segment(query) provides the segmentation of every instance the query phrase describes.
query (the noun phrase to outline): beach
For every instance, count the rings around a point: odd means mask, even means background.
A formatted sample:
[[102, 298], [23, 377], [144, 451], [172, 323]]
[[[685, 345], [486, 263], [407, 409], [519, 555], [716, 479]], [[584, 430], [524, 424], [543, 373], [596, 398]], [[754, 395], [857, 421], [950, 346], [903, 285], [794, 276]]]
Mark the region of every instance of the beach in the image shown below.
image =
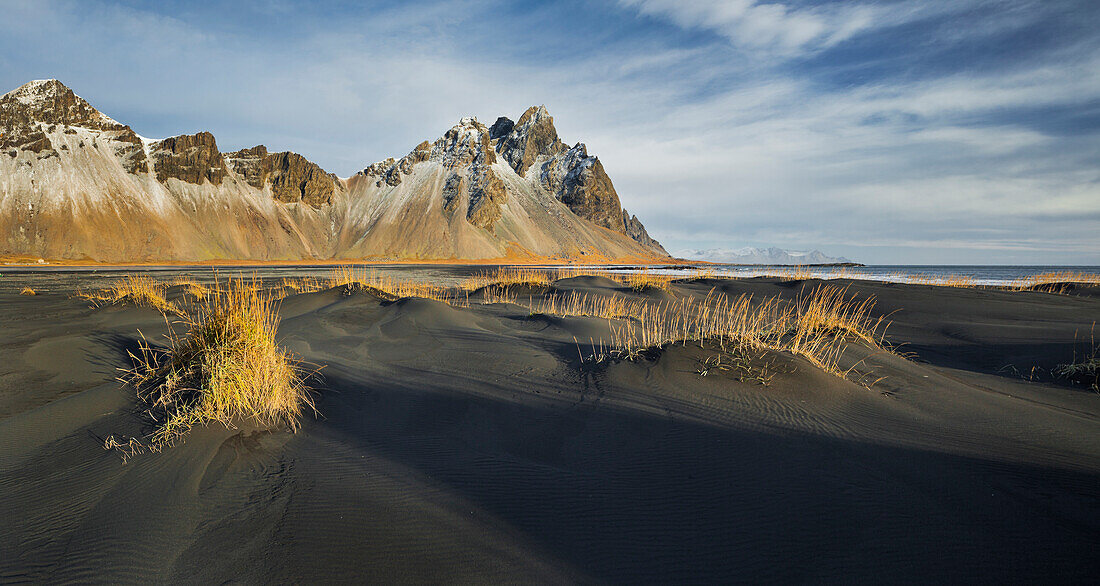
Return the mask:
[[[565, 277], [545, 287], [513, 287], [511, 302], [491, 302], [480, 289], [468, 293], [468, 307], [420, 297], [385, 298], [368, 290], [334, 286], [280, 294], [278, 340], [312, 370], [315, 406], [295, 433], [245, 422], [197, 427], [166, 449], [129, 454], [103, 447], [107, 438], [142, 438], [149, 430], [135, 391], [117, 380], [143, 339], [158, 342], [172, 325], [156, 310], [125, 303], [95, 306], [74, 293], [106, 282], [37, 273], [27, 279], [38, 295], [21, 295], [14, 285], [0, 289], [0, 555], [0, 582], [317, 583], [381, 582], [550, 583], [702, 582], [1085, 583], [1100, 569], [1100, 393], [1055, 375], [1059, 366], [1086, 357], [1100, 312], [1100, 286], [1082, 284], [1058, 293], [847, 280], [691, 277], [661, 289], [636, 289], [602, 275]], [[672, 343], [627, 358], [602, 352], [609, 319], [534, 311], [539, 297], [572, 294], [659, 303], [721, 295], [787, 303], [825, 285], [842, 288], [846, 297], [874, 300], [869, 315], [888, 321], [882, 348], [851, 340], [838, 361], [843, 378], [790, 351], [760, 350], [744, 370], [713, 367], [725, 350], [709, 342]], [[457, 286], [479, 267], [413, 268], [442, 286]], [[169, 301], [187, 295], [174, 286]]]

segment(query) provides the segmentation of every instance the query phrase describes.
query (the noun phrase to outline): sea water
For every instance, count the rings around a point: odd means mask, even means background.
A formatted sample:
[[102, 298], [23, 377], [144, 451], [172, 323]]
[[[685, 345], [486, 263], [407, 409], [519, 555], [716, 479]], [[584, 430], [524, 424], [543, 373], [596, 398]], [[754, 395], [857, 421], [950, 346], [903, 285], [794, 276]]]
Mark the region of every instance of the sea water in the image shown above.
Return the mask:
[[[717, 264], [704, 267], [714, 270], [716, 276], [748, 278], [760, 276], [793, 275], [823, 279], [843, 278], [893, 282], [946, 282], [960, 277], [971, 280], [974, 284], [989, 285], [1012, 285], [1036, 276], [1049, 273], [1086, 273], [1094, 275], [1100, 274], [1100, 266], [1028, 265], [881, 265], [851, 266], [818, 266], [744, 265]], [[669, 274], [691, 274], [700, 271], [698, 267], [683, 268], [671, 266], [660, 271]]]

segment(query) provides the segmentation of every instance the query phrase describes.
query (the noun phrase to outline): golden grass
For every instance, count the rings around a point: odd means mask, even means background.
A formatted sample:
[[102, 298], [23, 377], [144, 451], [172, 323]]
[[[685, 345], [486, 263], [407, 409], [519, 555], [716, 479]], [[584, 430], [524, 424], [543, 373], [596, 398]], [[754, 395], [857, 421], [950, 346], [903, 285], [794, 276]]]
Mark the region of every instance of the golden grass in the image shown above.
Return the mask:
[[966, 275], [931, 275], [919, 273], [915, 274], [909, 274], [899, 273], [892, 276], [890, 280], [894, 280], [905, 283], [911, 284], [963, 288], [976, 288], [981, 286], [972, 276]]
[[322, 290], [328, 287], [329, 283], [311, 276], [304, 277], [288, 278], [283, 278], [279, 287], [294, 294], [305, 293], [310, 293]]
[[574, 292], [546, 297], [530, 304], [531, 313], [600, 317], [608, 320], [610, 354], [631, 358], [647, 350], [677, 343], [716, 341], [723, 347], [785, 351], [802, 356], [826, 371], [842, 376], [848, 375], [838, 367], [847, 342], [854, 338], [876, 348], [884, 348], [884, 334], [888, 324], [883, 317], [872, 317], [873, 299], [860, 300], [848, 294], [847, 288], [820, 286], [788, 303], [775, 296], [756, 303], [749, 294], [733, 298], [713, 292], [701, 300], [685, 298], [654, 302], [617, 296], [589, 296]]
[[482, 289], [482, 302], [486, 304], [503, 303], [518, 304], [518, 293], [515, 289], [508, 286], [494, 285], [488, 285]]
[[899, 272], [888, 275], [886, 280], [911, 284], [940, 286], [962, 288], [981, 288], [1023, 291], [1045, 286], [1049, 287], [1048, 292], [1065, 292], [1058, 285], [1073, 284], [1084, 284], [1095, 285], [1100, 284], [1100, 275], [1089, 273], [1069, 271], [1058, 271], [1045, 273], [1018, 279], [1003, 285], [992, 285], [980, 283], [974, 276], [957, 274], [951, 275], [931, 275], [918, 273], [912, 274]]
[[24, 286], [20, 291], [20, 295], [25, 296], [34, 296], [38, 294], [34, 289], [28, 286]]
[[295, 430], [304, 409], [314, 407], [298, 363], [275, 340], [279, 320], [274, 300], [255, 279], [250, 281], [229, 279], [224, 285], [216, 284], [205, 303], [194, 306], [193, 312], [182, 315], [183, 334], [169, 333], [167, 347], [157, 349], [144, 342], [138, 354], [130, 353], [136, 364], [120, 378], [135, 388], [140, 398], [145, 401], [156, 426], [150, 440], [154, 448], [169, 445], [197, 425], [218, 422], [228, 426], [239, 420], [250, 420], [269, 426], [286, 425]]
[[718, 278], [716, 271], [712, 268], [701, 268], [693, 271], [683, 280], [692, 281], [714, 279]]
[[199, 283], [192, 278], [180, 276], [170, 282], [168, 286], [175, 286], [184, 288], [184, 291], [198, 301], [204, 300], [210, 293], [210, 289], [206, 286]]
[[788, 280], [799, 280], [820, 279], [824, 280], [845, 278], [858, 279], [859, 275], [847, 267], [814, 266], [806, 265], [791, 265], [779, 267], [767, 267], [758, 276]]
[[558, 271], [543, 269], [499, 267], [492, 271], [481, 271], [469, 277], [462, 283], [461, 288], [469, 291], [473, 291], [491, 286], [505, 287], [512, 286], [549, 287], [558, 277]]
[[791, 280], [806, 280], [815, 278], [816, 274], [811, 268], [801, 265], [793, 265], [793, 266], [781, 268], [769, 268], [767, 273], [762, 276], [775, 277]]
[[529, 313], [534, 314], [576, 316], [587, 316], [611, 319], [623, 319], [642, 315], [649, 306], [654, 305], [643, 299], [631, 299], [617, 295], [602, 295], [582, 293], [576, 289], [564, 294], [550, 295], [530, 300], [528, 305]]
[[651, 290], [660, 290], [669, 291], [673, 277], [669, 275], [662, 275], [650, 273], [647, 269], [640, 272], [630, 272], [622, 276], [619, 280], [633, 290], [639, 292]]
[[462, 307], [468, 307], [468, 291], [460, 291], [428, 283], [394, 278], [382, 275], [377, 270], [343, 266], [334, 269], [328, 282], [328, 287], [346, 287], [350, 290], [357, 288], [365, 289], [387, 300], [394, 300], [407, 297], [418, 297], [430, 299]]
[[1029, 279], [1033, 285], [1056, 283], [1074, 283], [1100, 285], [1100, 274], [1069, 271], [1060, 271], [1039, 274]]
[[179, 308], [166, 300], [165, 295], [168, 285], [157, 281], [151, 277], [145, 276], [129, 275], [112, 286], [95, 292], [77, 292], [78, 297], [89, 300], [96, 306], [124, 304], [130, 303], [137, 306], [154, 308], [162, 313], [178, 315], [182, 313]]
[[653, 289], [670, 290], [674, 276], [650, 273], [649, 269], [622, 271], [613, 271], [599, 268], [579, 267], [564, 267], [548, 269], [513, 267], [499, 267], [491, 271], [481, 271], [469, 277], [462, 283], [461, 288], [469, 291], [473, 291], [489, 287], [512, 287], [525, 286], [535, 288], [548, 288], [561, 279], [585, 276], [598, 276], [608, 278], [639, 292]]
[[1015, 290], [1028, 290], [1039, 288], [1046, 292], [1059, 293], [1067, 293], [1069, 284], [1100, 285], [1100, 274], [1069, 271], [1058, 271], [1039, 274], [1031, 277], [1018, 280], [1008, 287]]

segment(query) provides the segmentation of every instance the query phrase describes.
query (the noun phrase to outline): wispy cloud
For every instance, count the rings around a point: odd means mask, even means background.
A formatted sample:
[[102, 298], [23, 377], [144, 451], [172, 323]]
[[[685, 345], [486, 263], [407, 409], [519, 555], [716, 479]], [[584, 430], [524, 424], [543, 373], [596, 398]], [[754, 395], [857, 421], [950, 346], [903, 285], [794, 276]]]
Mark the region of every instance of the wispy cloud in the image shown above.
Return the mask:
[[765, 49], [786, 55], [834, 46], [871, 25], [877, 11], [873, 6], [845, 4], [799, 8], [778, 2], [759, 2], [752, 0], [619, 0], [623, 6], [636, 9], [642, 14], [666, 18], [679, 26], [713, 31], [738, 46], [756, 50]]
[[1100, 8], [1090, 2], [979, 1], [809, 2], [622, 0], [616, 3], [399, 2], [347, 3], [252, 2], [223, 6], [56, 1], [0, 2], [0, 81], [11, 88], [31, 78], [58, 77], [116, 118], [153, 137], [211, 129], [225, 149], [261, 143], [297, 150], [343, 176], [441, 133], [464, 114], [517, 116], [528, 104], [548, 104], [564, 140], [585, 142], [603, 160], [626, 206], [672, 249], [774, 245], [795, 248], [827, 247], [825, 252], [871, 262], [1100, 262], [1100, 41], [1086, 24], [1100, 17]]

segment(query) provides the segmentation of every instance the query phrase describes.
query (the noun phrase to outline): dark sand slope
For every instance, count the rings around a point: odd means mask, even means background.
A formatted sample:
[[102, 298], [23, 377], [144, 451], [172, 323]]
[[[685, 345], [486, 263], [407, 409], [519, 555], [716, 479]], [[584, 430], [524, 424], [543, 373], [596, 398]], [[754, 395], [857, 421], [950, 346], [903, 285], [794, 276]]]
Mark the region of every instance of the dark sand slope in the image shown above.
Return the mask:
[[[695, 346], [668, 348], [656, 359], [580, 368], [574, 340], [605, 335], [605, 320], [532, 316], [522, 307], [501, 304], [459, 309], [419, 298], [387, 303], [367, 294], [324, 291], [283, 300], [281, 337], [308, 361], [327, 365], [318, 403], [322, 418], [307, 420], [299, 434], [207, 428], [163, 453], [140, 455], [126, 464], [101, 446], [105, 435], [141, 433], [133, 397], [112, 380], [140, 330], [152, 339], [166, 327], [157, 312], [131, 308], [93, 309], [60, 295], [0, 299], [0, 582], [268, 582], [438, 581], [895, 582], [1084, 583], [1095, 575], [1100, 537], [1100, 397], [1088, 391], [996, 373], [1006, 363], [1047, 368], [1072, 357], [1073, 336], [1100, 319], [1100, 298], [856, 283], [851, 290], [878, 295], [877, 309], [896, 312], [890, 337], [918, 355], [912, 362], [879, 353], [867, 358], [883, 381], [870, 390], [818, 371], [800, 358], [776, 355], [778, 374], [769, 388], [736, 381], [726, 373], [697, 374], [698, 361], [715, 353]], [[730, 293], [795, 294], [803, 284], [754, 280], [677, 284], [680, 294], [720, 286]], [[614, 293], [605, 279], [571, 279], [558, 286]], [[853, 346], [849, 361], [868, 353]]]

